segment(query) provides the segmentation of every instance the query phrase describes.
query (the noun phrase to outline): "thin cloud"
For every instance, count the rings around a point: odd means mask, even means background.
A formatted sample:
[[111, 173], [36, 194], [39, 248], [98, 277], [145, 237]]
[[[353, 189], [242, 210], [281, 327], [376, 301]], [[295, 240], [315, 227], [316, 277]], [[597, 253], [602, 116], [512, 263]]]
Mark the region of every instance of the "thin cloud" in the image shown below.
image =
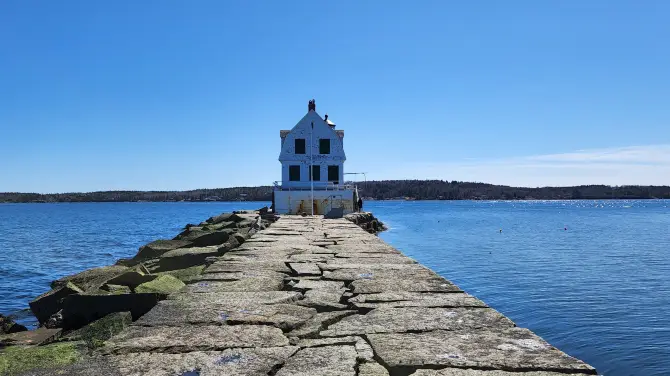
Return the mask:
[[405, 165], [393, 171], [389, 171], [383, 178], [437, 179], [482, 182], [515, 186], [537, 187], [542, 186], [564, 186], [598, 184], [615, 185], [670, 185], [670, 145], [651, 145], [617, 148], [586, 150], [557, 154], [552, 154], [490, 160], [470, 160], [458, 162], [412, 165]]

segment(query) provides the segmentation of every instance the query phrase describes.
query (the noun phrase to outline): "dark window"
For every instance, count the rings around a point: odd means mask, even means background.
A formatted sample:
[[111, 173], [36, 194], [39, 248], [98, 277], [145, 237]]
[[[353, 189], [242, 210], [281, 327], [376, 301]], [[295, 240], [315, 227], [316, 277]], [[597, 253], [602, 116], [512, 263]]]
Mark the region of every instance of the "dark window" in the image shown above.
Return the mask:
[[313, 181], [319, 181], [321, 180], [320, 175], [320, 171], [321, 171], [320, 167], [322, 166], [318, 165], [312, 165], [312, 167], [310, 177]]
[[319, 154], [330, 154], [330, 139], [320, 139], [319, 142]]
[[328, 166], [328, 181], [332, 182], [339, 183], [339, 166], [337, 165], [330, 165], [332, 166]]
[[300, 166], [298, 165], [291, 165], [293, 166], [289, 166], [289, 180], [292, 181], [300, 181]]
[[305, 139], [295, 139], [295, 154], [306, 154]]

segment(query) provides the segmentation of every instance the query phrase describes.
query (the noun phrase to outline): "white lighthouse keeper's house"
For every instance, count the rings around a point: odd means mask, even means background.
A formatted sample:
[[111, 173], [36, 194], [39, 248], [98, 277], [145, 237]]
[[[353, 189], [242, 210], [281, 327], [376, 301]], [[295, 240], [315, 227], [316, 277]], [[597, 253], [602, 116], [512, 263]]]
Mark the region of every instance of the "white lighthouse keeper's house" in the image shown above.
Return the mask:
[[336, 125], [328, 119], [328, 115], [323, 119], [316, 111], [315, 100], [310, 100], [308, 106], [308, 113], [290, 130], [280, 130], [281, 152], [279, 157], [282, 167], [282, 182], [276, 182], [273, 194], [273, 204], [274, 212], [280, 214], [297, 214], [339, 216], [355, 211], [357, 207], [358, 193], [354, 186], [344, 184], [343, 178], [344, 174], [343, 167], [346, 157], [343, 146], [344, 131], [335, 129]]

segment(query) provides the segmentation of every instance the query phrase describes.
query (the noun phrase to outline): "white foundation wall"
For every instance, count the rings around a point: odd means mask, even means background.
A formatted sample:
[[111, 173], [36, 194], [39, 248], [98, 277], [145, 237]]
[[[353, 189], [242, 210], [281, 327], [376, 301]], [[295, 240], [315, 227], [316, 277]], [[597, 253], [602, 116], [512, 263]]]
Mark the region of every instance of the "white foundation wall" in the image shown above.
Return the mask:
[[[294, 191], [284, 190], [275, 190], [274, 194], [275, 212], [279, 214], [297, 214], [302, 211], [309, 215], [311, 212], [311, 206], [312, 200], [311, 191], [307, 190]], [[314, 190], [314, 215], [326, 215], [333, 207], [337, 208], [341, 206], [344, 208], [344, 214], [352, 213], [354, 211], [353, 190], [342, 190], [332, 191]]]

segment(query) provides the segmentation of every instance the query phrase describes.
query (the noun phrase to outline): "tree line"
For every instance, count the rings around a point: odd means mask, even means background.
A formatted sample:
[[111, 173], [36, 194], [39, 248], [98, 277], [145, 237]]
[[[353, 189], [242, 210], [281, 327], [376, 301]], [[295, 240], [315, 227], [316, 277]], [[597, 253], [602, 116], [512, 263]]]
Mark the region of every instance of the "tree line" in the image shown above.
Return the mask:
[[[591, 185], [567, 187], [544, 187], [536, 188], [514, 187], [481, 183], [435, 180], [387, 180], [380, 181], [357, 182], [360, 196], [366, 199], [382, 200], [395, 199], [428, 200], [529, 200], [533, 199], [544, 200], [575, 199], [652, 199], [657, 198], [670, 199], [670, 186], [621, 186]], [[192, 190], [186, 191], [106, 191], [83, 193], [40, 194], [34, 193], [0, 193], [0, 203], [51, 202], [140, 202], [145, 201], [156, 202], [191, 201], [201, 202], [206, 201], [272, 201], [272, 187], [268, 186], [242, 187]]]

